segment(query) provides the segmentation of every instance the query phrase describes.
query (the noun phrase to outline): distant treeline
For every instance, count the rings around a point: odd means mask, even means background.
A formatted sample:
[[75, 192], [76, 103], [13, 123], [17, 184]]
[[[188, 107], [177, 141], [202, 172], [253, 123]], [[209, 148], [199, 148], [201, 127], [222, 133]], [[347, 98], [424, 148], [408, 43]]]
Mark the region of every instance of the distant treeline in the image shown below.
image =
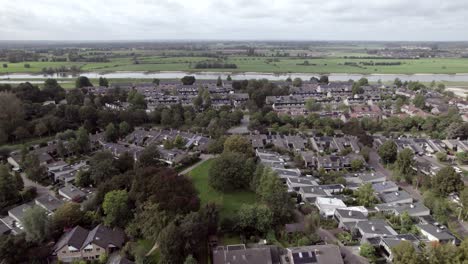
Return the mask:
[[420, 58], [410, 57], [397, 57], [379, 56], [345, 56], [342, 58], [349, 59], [418, 59]]
[[344, 62], [344, 65], [349, 66], [359, 66], [360, 63], [360, 65], [371, 66], [396, 66], [404, 64], [401, 62], [364, 62], [362, 61], [358, 63], [356, 62]]
[[50, 67], [46, 67], [42, 68], [41, 72], [44, 74], [48, 74], [63, 73], [76, 73], [80, 72], [80, 67], [74, 65], [70, 67], [62, 66], [54, 68]]
[[237, 65], [232, 63], [228, 63], [212, 62], [197, 62], [194, 66], [195, 69], [210, 69], [214, 68], [221, 69], [237, 69]]

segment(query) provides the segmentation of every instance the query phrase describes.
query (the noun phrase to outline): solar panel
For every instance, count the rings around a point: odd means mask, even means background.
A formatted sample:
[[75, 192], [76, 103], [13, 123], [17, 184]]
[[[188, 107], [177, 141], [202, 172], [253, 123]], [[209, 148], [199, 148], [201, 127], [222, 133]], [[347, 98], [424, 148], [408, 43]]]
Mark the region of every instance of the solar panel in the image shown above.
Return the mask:
[[294, 264], [302, 264], [317, 263], [317, 259], [315, 253], [316, 252], [306, 251], [305, 252], [301, 252], [295, 253], [292, 254]]

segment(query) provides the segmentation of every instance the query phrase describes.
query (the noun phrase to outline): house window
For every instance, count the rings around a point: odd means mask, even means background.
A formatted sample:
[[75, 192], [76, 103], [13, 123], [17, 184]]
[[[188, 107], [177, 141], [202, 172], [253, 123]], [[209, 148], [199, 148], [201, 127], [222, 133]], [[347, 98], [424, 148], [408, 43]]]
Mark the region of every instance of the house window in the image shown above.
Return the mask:
[[96, 251], [100, 251], [100, 248], [96, 248]]
[[62, 251], [62, 253], [66, 254], [66, 251]]
[[86, 249], [83, 251], [87, 252], [91, 252], [93, 250], [91, 249]]

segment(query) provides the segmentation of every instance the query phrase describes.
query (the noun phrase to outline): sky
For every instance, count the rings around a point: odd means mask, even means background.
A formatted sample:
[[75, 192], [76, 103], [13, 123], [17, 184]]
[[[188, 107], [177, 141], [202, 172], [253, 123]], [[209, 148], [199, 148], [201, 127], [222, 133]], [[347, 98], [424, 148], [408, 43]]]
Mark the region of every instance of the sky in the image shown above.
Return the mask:
[[0, 0], [0, 40], [372, 40], [445, 41], [468, 40], [468, 0]]

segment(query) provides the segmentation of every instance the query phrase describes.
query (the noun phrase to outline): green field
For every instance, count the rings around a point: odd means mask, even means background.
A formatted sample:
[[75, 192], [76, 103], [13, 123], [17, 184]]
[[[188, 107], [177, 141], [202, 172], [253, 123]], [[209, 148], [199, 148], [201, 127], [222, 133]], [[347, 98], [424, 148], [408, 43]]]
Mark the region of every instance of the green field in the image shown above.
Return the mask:
[[[133, 59], [129, 57], [121, 58], [112, 58], [110, 62], [99, 63], [51, 62], [28, 62], [31, 68], [25, 68], [23, 62], [17, 63], [0, 62], [0, 65], [7, 64], [8, 68], [0, 67], [0, 73], [40, 73], [43, 67], [55, 67], [64, 66], [69, 67], [73, 65], [81, 66], [82, 71], [104, 72], [121, 71], [143, 71], [147, 72], [166, 71], [213, 71], [236, 72], [260, 72], [283, 73], [293, 72], [302, 73], [360, 73], [364, 74], [377, 73], [400, 74], [429, 73], [451, 74], [452, 73], [468, 73], [468, 58], [428, 58], [415, 60], [405, 59], [397, 59], [373, 60], [374, 62], [401, 62], [401, 65], [385, 66], [357, 66], [344, 65], [345, 62], [371, 62], [372, 60], [368, 59], [346, 59], [342, 57], [345, 55], [365, 55], [363, 54], [338, 53], [332, 53], [333, 56], [319, 59], [310, 59], [279, 57], [260, 57], [230, 56], [223, 62], [228, 63], [234, 63], [239, 67], [236, 69], [195, 69], [191, 66], [198, 61], [214, 60], [206, 57], [172, 57], [143, 55], [138, 58], [139, 64], [134, 64]], [[306, 59], [310, 65], [301, 65]]]
[[241, 191], [229, 193], [222, 193], [215, 190], [209, 185], [208, 172], [213, 163], [214, 159], [210, 159], [202, 163], [191, 171], [189, 175], [192, 179], [196, 189], [199, 193], [200, 200], [202, 205], [210, 203], [214, 203], [220, 206], [221, 209], [220, 214], [222, 218], [235, 216], [235, 214], [242, 204], [254, 204], [256, 201], [256, 196], [253, 192], [247, 191]]

